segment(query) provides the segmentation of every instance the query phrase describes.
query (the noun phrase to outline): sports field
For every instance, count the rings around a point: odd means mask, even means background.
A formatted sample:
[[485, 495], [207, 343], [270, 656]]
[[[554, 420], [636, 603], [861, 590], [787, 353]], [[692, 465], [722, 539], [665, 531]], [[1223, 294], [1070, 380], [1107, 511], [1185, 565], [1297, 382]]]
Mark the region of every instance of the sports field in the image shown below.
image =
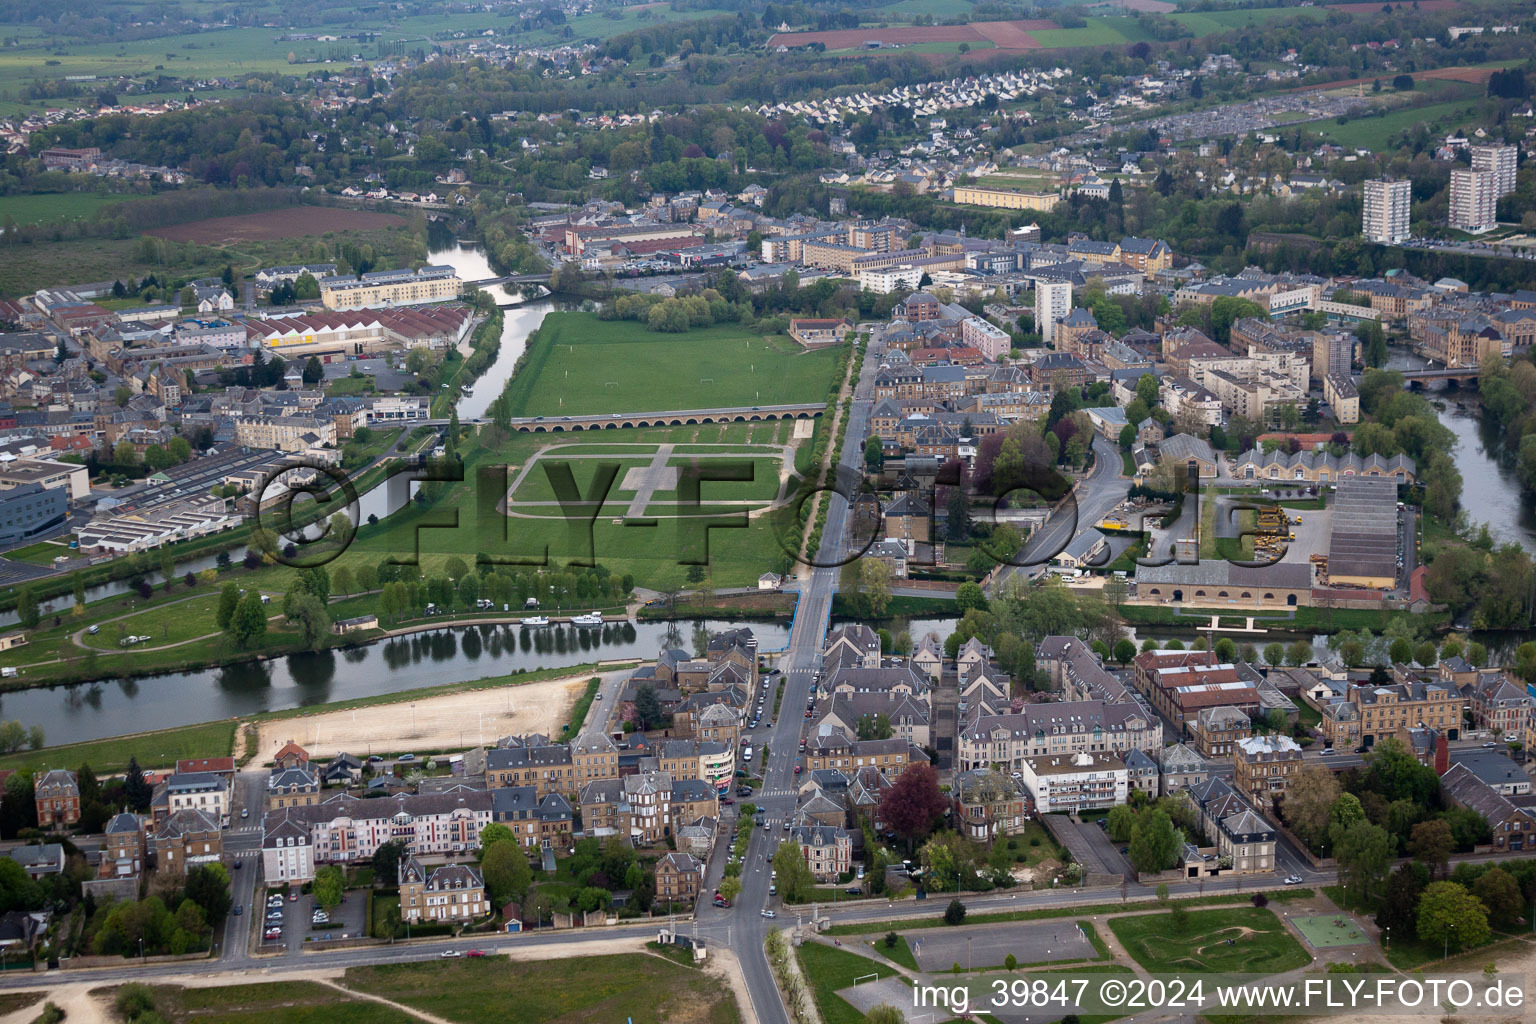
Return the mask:
[[[560, 444], [561, 435], [515, 434], [490, 447], [475, 447], [466, 454], [465, 481], [448, 485], [434, 505], [405, 508], [373, 530], [365, 530], [338, 562], [353, 567], [377, 564], [384, 555], [419, 559], [423, 573], [437, 572], [450, 556], [496, 563], [562, 565], [574, 560], [594, 559], [617, 574], [632, 573], [640, 585], [659, 590], [684, 587], [691, 559], [704, 557], [706, 543], [711, 577], [716, 587], [753, 585], [761, 573], [784, 565], [771, 516], [763, 514], [779, 491], [777, 470], [793, 463], [793, 422], [712, 424], [690, 427], [606, 432], [600, 442]], [[751, 463], [754, 482], [702, 482], [699, 506], [680, 506], [670, 472], [650, 476], [650, 469], [675, 470], [706, 451], [728, 456], [706, 461]], [[589, 489], [600, 461], [620, 464], [601, 506], [569, 514], [555, 502], [554, 492], [540, 460], [565, 461], [582, 496], [599, 497]]]
[[604, 321], [589, 313], [552, 312], [531, 339], [529, 362], [515, 377], [509, 392], [514, 416], [553, 416], [762, 406], [825, 402], [840, 357], [836, 347], [807, 352], [785, 335], [759, 335], [733, 325], [695, 329], [683, 334], [658, 333], [631, 321]]

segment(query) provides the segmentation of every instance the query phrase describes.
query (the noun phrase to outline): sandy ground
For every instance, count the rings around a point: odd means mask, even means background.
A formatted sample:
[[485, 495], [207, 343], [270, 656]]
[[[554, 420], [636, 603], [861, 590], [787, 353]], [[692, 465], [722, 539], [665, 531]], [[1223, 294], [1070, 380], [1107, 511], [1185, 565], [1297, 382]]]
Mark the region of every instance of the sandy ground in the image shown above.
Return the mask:
[[364, 758], [371, 753], [394, 754], [417, 750], [452, 750], [493, 743], [500, 736], [531, 733], [558, 734], [591, 675], [517, 684], [419, 699], [403, 694], [397, 702], [261, 723], [259, 728], [257, 764], [266, 762], [290, 739], [304, 747], [314, 758], [329, 757], [344, 751]]

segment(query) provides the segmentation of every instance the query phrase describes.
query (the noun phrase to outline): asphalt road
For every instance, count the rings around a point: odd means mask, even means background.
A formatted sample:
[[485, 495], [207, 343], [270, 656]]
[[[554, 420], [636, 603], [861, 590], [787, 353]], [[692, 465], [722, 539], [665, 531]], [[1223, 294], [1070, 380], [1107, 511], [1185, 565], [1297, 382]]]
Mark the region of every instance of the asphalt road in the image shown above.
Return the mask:
[[1095, 529], [1095, 524], [1126, 498], [1132, 481], [1120, 475], [1122, 461], [1119, 450], [1105, 439], [1096, 435], [1093, 442], [1095, 463], [1077, 487], [1074, 501], [1066, 501], [1050, 514], [1043, 525], [1027, 541], [1017, 564], [1000, 571], [994, 579], [994, 586], [1017, 573], [1032, 577], [1041, 573], [1051, 558], [1065, 549], [1074, 537]]

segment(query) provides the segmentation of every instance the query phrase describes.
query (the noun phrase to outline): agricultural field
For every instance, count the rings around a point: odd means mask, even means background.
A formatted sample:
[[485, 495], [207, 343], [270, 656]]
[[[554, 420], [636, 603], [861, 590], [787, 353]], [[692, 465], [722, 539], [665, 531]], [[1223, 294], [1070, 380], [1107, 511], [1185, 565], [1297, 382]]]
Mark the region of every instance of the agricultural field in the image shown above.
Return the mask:
[[[466, 41], [478, 38], [488, 29], [503, 39], [513, 37], [524, 46], [565, 42], [564, 28], [570, 28], [574, 40], [598, 40], [664, 22], [695, 20], [731, 13], [723, 10], [695, 9], [674, 12], [668, 3], [653, 3], [571, 18], [568, 25], [522, 33], [503, 15], [483, 11], [396, 17], [378, 13], [340, 12], [328, 20], [304, 25], [304, 34], [338, 36], [336, 41], [278, 39], [286, 30], [273, 27], [246, 27], [208, 30], [187, 36], [161, 36], [125, 41], [90, 42], [43, 36], [23, 26], [5, 25], [4, 35], [20, 37], [21, 45], [0, 52], [1, 115], [61, 105], [59, 100], [26, 100], [24, 90], [34, 81], [95, 74], [104, 86], [122, 76], [140, 78], [160, 73], [190, 78], [222, 77], [239, 81], [243, 75], [258, 73], [306, 76], [312, 72], [375, 59], [381, 46], [403, 41], [406, 49], [429, 48], [435, 39], [450, 43], [456, 32]], [[79, 103], [93, 103], [95, 83], [83, 82]], [[354, 37], [361, 32], [377, 33], [378, 41], [360, 42]], [[273, 12], [272, 25], [284, 24], [285, 14], [279, 10]], [[217, 17], [211, 4], [207, 13], [210, 19]], [[136, 93], [134, 100], [151, 99]]]
[[60, 193], [21, 194], [0, 196], [0, 225], [10, 220], [19, 225], [38, 224], [90, 219], [101, 209], [115, 204], [132, 201], [140, 197], [136, 195], [99, 192], [70, 192]]
[[513, 416], [554, 416], [758, 406], [825, 401], [840, 356], [835, 347], [807, 353], [785, 335], [762, 336], [733, 325], [696, 329], [680, 335], [654, 332], [633, 321], [600, 321], [594, 313], [552, 313], [532, 339], [528, 365], [516, 375], [510, 391]]
[[[269, 240], [252, 239], [226, 246], [200, 245], [141, 237], [137, 238], [93, 238], [30, 242], [6, 248], [0, 262], [0, 293], [14, 295], [31, 293], [37, 289], [90, 281], [138, 280], [153, 271], [157, 276], [187, 279], [218, 275], [226, 264], [233, 264], [238, 274], [249, 273], [264, 265], [301, 262], [322, 257], [312, 236]], [[384, 266], [399, 266], [426, 253], [418, 238], [402, 227], [383, 230], [329, 232], [323, 241], [331, 246], [347, 243], [372, 246]]]
[[272, 241], [295, 237], [313, 236], [339, 231], [364, 231], [404, 226], [407, 219], [397, 214], [327, 207], [299, 206], [256, 213], [212, 218], [153, 229], [145, 233], [174, 241], [201, 244], [221, 244], [255, 240]]

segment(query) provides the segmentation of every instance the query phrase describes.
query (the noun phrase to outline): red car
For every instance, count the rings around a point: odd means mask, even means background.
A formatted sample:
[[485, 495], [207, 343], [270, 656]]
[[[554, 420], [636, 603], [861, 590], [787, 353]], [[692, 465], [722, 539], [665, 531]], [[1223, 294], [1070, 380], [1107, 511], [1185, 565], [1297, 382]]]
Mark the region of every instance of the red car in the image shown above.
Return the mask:
[[472, 958], [481, 958], [487, 955], [485, 951], [477, 949], [471, 949], [466, 952], [466, 956]]
[[798, 775], [802, 773], [803, 766], [801, 764], [797, 763], [794, 770], [794, 774]]

